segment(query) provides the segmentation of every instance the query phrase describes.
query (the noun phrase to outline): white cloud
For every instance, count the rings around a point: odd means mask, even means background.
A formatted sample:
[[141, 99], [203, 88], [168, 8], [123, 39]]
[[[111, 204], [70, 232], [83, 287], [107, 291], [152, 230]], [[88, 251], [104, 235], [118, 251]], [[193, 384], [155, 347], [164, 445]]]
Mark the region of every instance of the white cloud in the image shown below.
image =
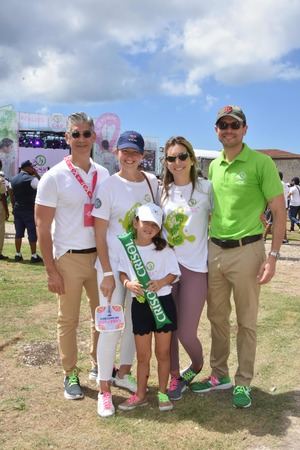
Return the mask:
[[[61, 1], [55, 0], [42, 2], [10, 0], [2, 5], [0, 21], [0, 104], [15, 101], [26, 101], [34, 99], [42, 104], [54, 102], [95, 102], [127, 98], [161, 92], [174, 96], [202, 96], [205, 80], [214, 79], [223, 84], [243, 84], [274, 79], [289, 80], [300, 79], [300, 67], [292, 59], [292, 52], [300, 50], [300, 31], [299, 27], [300, 11], [298, 0], [230, 0], [212, 0], [208, 3], [200, 0], [143, 0], [111, 0]], [[207, 96], [205, 101], [208, 108], [214, 97]]]

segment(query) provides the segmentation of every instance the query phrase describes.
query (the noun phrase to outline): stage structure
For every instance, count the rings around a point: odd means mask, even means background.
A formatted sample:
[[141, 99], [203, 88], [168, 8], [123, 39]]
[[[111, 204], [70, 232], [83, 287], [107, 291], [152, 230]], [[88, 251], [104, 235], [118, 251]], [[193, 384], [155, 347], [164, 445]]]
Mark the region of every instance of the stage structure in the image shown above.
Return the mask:
[[[17, 173], [22, 162], [28, 159], [34, 163], [39, 174], [42, 175], [69, 154], [69, 147], [66, 142], [65, 135], [67, 116], [57, 113], [49, 115], [38, 113], [16, 112], [11, 105], [0, 108], [0, 157], [6, 177], [10, 178]], [[116, 155], [116, 144], [121, 131], [121, 120], [115, 113], [105, 113], [94, 119], [95, 124], [96, 142], [93, 147], [91, 155], [95, 161], [107, 168], [111, 174], [119, 170]], [[158, 138], [145, 137], [145, 155], [142, 165], [143, 170], [159, 173], [159, 151]]]

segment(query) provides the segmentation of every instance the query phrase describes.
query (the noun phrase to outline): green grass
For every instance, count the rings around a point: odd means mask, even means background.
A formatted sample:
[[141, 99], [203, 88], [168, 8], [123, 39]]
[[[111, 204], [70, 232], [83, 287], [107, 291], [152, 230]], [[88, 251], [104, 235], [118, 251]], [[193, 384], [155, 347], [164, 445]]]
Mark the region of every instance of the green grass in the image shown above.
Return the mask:
[[[253, 382], [253, 407], [247, 410], [237, 410], [231, 407], [231, 390], [199, 395], [187, 391], [171, 413], [159, 413], [156, 403], [157, 380], [156, 364], [153, 358], [150, 378], [149, 407], [126, 413], [118, 413], [112, 419], [104, 420], [96, 415], [96, 387], [87, 380], [89, 365], [88, 349], [89, 345], [89, 315], [87, 303], [83, 300], [79, 333], [79, 365], [82, 370], [81, 378], [85, 391], [85, 400], [78, 402], [65, 401], [62, 394], [62, 375], [60, 366], [25, 366], [22, 359], [23, 347], [33, 342], [56, 342], [56, 297], [48, 292], [44, 267], [0, 261], [1, 278], [0, 327], [1, 342], [8, 343], [0, 353], [1, 361], [0, 384], [1, 388], [0, 411], [1, 434], [0, 444], [3, 449], [44, 449], [48, 448], [103, 449], [118, 447], [125, 449], [187, 449], [221, 450], [268, 448], [284, 448], [286, 435], [291, 426], [291, 418], [299, 418], [299, 405], [297, 401], [300, 366], [299, 341], [300, 306], [298, 291], [293, 283], [287, 283], [285, 293], [277, 292], [272, 284], [265, 286], [262, 290], [258, 323], [258, 341], [255, 374]], [[204, 376], [209, 374], [210, 332], [205, 310], [198, 330], [203, 343], [205, 357]], [[232, 347], [229, 363], [232, 376], [236, 368], [235, 335], [236, 325], [233, 313], [231, 322], [232, 328]], [[114, 389], [116, 405], [127, 397], [126, 392]], [[14, 254], [14, 245], [8, 244], [5, 249], [11, 258]], [[188, 358], [181, 348], [181, 360], [184, 367], [188, 362]], [[24, 245], [23, 256], [29, 258], [28, 248]]]

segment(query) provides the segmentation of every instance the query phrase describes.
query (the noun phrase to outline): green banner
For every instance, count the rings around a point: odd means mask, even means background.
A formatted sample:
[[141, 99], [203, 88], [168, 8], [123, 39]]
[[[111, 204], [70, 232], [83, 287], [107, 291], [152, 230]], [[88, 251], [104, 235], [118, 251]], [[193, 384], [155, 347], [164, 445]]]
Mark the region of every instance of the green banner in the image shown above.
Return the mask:
[[147, 300], [152, 313], [154, 317], [157, 329], [162, 328], [164, 325], [172, 323], [165, 313], [163, 308], [156, 293], [147, 290], [148, 285], [150, 278], [145, 267], [134, 241], [132, 233], [131, 232], [118, 236], [118, 237], [121, 242], [132, 265], [135, 273], [139, 282], [142, 286], [146, 300]]

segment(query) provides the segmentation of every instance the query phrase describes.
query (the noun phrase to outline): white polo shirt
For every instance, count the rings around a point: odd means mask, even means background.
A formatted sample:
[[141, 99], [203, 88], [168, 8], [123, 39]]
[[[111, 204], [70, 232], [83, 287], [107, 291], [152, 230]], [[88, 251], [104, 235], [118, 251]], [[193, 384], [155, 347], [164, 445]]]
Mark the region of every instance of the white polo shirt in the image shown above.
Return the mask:
[[91, 166], [88, 173], [76, 166], [74, 166], [84, 181], [91, 189], [92, 185], [93, 175], [97, 170], [97, 184], [91, 201], [89, 197], [73, 174], [72, 174], [65, 161], [61, 162], [52, 168], [42, 176], [38, 185], [36, 199], [36, 204], [56, 208], [52, 230], [52, 234], [54, 251], [54, 255], [57, 259], [64, 254], [70, 249], [75, 249], [80, 250], [95, 247], [95, 234], [93, 226], [84, 227], [84, 205], [94, 201], [97, 186], [110, 176], [108, 170], [90, 160]]

